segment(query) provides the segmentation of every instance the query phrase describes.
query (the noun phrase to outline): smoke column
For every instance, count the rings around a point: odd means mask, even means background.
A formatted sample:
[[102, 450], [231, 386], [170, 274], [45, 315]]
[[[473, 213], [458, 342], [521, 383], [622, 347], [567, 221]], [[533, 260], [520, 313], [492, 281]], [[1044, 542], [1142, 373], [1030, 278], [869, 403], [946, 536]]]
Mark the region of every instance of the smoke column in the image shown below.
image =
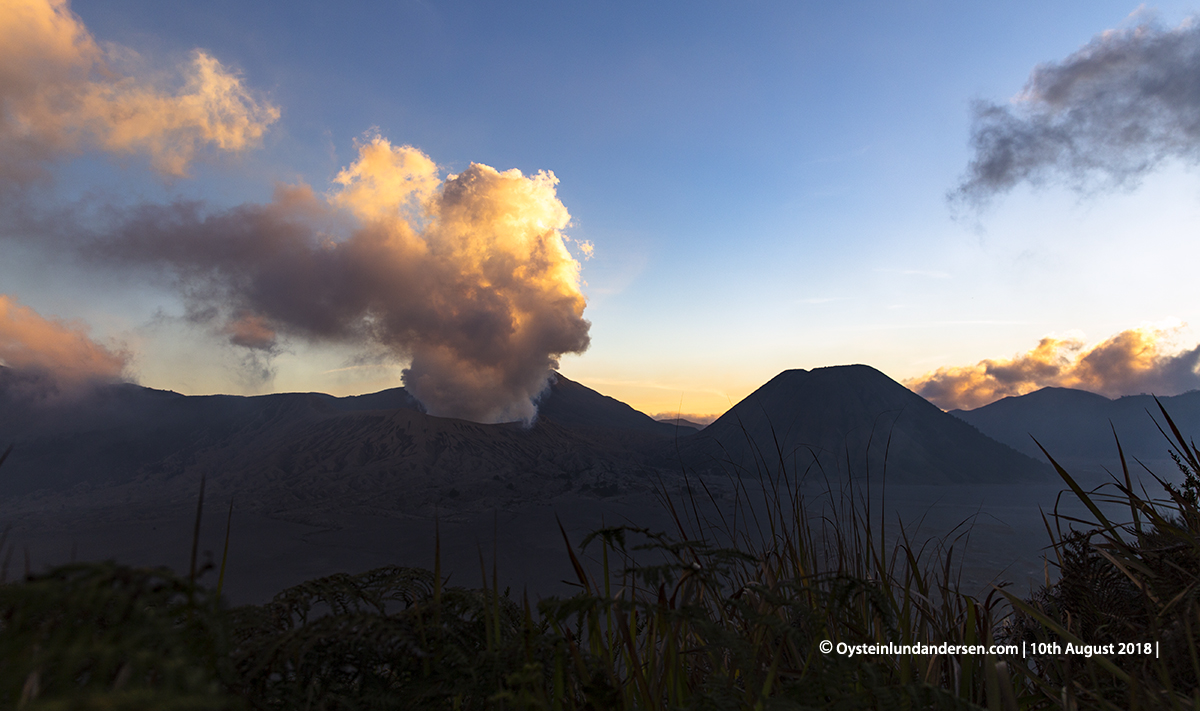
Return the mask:
[[233, 344], [271, 352], [281, 335], [317, 342], [385, 345], [397, 358], [411, 361], [403, 376], [404, 385], [432, 414], [486, 422], [533, 420], [538, 399], [561, 355], [586, 350], [590, 324], [582, 316], [586, 301], [580, 290], [580, 264], [566, 248], [569, 213], [557, 198], [553, 173], [523, 174], [476, 164], [441, 181], [435, 163], [416, 149], [376, 137], [360, 145], [357, 160], [337, 176], [331, 193], [320, 197], [307, 186], [280, 186], [271, 203], [209, 213], [196, 203], [140, 206], [110, 232], [82, 246], [88, 255], [129, 267], [163, 269], [172, 275], [194, 314], [217, 323]]

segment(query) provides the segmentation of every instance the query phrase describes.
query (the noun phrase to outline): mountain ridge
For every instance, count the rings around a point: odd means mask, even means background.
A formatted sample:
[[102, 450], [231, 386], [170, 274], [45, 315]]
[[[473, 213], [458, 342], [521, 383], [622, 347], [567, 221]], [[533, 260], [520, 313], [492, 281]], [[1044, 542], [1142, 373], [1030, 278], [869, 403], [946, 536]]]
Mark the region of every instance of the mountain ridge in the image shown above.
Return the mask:
[[[266, 599], [284, 583], [402, 561], [430, 561], [434, 532], [439, 530], [444, 569], [468, 576], [478, 572], [480, 542], [499, 538], [500, 568], [532, 577], [547, 592], [572, 572], [547, 561], [561, 559], [559, 521], [574, 541], [599, 527], [623, 522], [668, 531], [676, 524], [661, 499], [683, 496], [698, 479], [705, 485], [709, 507], [731, 507], [739, 497], [722, 467], [713, 467], [712, 437], [654, 419], [559, 374], [541, 399], [542, 414], [532, 423], [483, 424], [428, 415], [400, 388], [344, 398], [318, 393], [189, 396], [127, 384], [102, 387], [93, 397], [30, 403], [28, 382], [15, 390], [4, 389], [11, 376], [0, 370], [0, 446], [17, 443], [0, 472], [0, 524], [13, 526], [12, 545], [29, 548], [36, 563], [73, 561], [77, 544], [82, 555], [187, 569], [202, 480], [205, 500], [201, 550], [221, 551], [226, 511], [232, 510], [233, 549], [230, 578], [242, 600]], [[849, 416], [830, 449], [865, 446], [869, 429], [906, 431], [886, 415], [900, 385], [877, 371], [865, 370], [877, 387], [829, 393], [811, 401], [782, 396], [781, 403], [800, 412], [774, 416], [784, 431], [799, 421], [835, 422]], [[910, 476], [927, 461], [910, 457], [889, 464], [888, 482], [911, 483], [971, 483], [971, 477], [942, 475], [933, 480]], [[939, 411], [940, 438], [958, 441], [971, 426]], [[758, 402], [753, 395], [736, 406], [713, 433], [738, 432], [738, 418]], [[936, 408], [910, 393], [899, 410]], [[882, 456], [882, 437], [867, 447], [867, 463]], [[983, 452], [1004, 447], [975, 433]], [[844, 473], [828, 458], [820, 461], [834, 477]], [[840, 414], [835, 406], [845, 401], [859, 404]], [[856, 371], [814, 369], [820, 375]], [[920, 499], [926, 487], [912, 487]]]
[[[1156, 423], [1165, 425], [1153, 395], [1134, 395], [1112, 398], [1078, 389], [1047, 387], [1024, 395], [1008, 397], [970, 411], [954, 410], [949, 413], [973, 425], [989, 436], [1041, 461], [1047, 461], [1038, 443], [1071, 472], [1077, 470], [1090, 476], [1107, 478], [1106, 471], [1120, 471], [1115, 436], [1119, 438], [1131, 470], [1140, 470], [1134, 459], [1144, 462], [1158, 475], [1174, 476], [1177, 469], [1167, 453], [1169, 444]], [[1200, 432], [1200, 390], [1158, 398], [1183, 433]]]
[[[0, 481], [0, 495], [12, 497], [47, 488], [63, 491], [86, 482], [90, 488], [125, 487], [123, 497], [135, 499], [178, 478], [207, 476], [215, 491], [241, 489], [264, 510], [283, 511], [318, 490], [367, 505], [370, 490], [388, 491], [407, 486], [406, 509], [430, 507], [449, 497], [449, 505], [508, 505], [511, 490], [538, 496], [533, 480], [568, 482], [578, 491], [613, 492], [645, 489], [650, 481], [689, 469], [712, 473], [723, 463], [750, 469], [767, 463], [761, 454], [778, 444], [796, 473], [813, 468], [844, 476], [887, 471], [895, 483], [959, 483], [1037, 479], [1046, 473], [960, 419], [946, 414], [869, 365], [784, 370], [700, 432], [658, 420], [557, 373], [540, 400], [540, 416], [531, 424], [484, 425], [428, 415], [402, 387], [342, 398], [320, 393], [279, 393], [256, 396], [213, 395], [191, 396], [125, 384], [105, 386], [89, 401], [78, 400], [31, 415], [10, 408], [0, 416], [0, 437], [19, 443]], [[572, 490], [557, 484], [544, 491]]]

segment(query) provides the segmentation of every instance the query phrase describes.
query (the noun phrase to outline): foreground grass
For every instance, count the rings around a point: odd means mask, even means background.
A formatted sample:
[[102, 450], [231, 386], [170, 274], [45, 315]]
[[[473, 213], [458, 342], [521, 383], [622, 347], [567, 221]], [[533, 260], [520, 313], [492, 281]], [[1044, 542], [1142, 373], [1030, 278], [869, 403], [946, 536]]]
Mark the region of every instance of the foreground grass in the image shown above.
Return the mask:
[[[482, 567], [480, 589], [446, 587], [440, 570], [390, 568], [314, 580], [284, 591], [266, 605], [226, 609], [217, 594], [164, 570], [138, 570], [107, 563], [69, 566], [0, 587], [0, 705], [31, 709], [853, 709], [862, 708], [1027, 709], [1200, 708], [1200, 668], [1195, 637], [1200, 633], [1200, 452], [1165, 419], [1166, 429], [1185, 480], [1180, 488], [1163, 482], [1159, 499], [1135, 489], [1122, 457], [1123, 477], [1103, 491], [1086, 492], [1059, 466], [1059, 475], [1092, 515], [1088, 521], [1051, 513], [1045, 520], [1058, 576], [1027, 599], [998, 587], [982, 598], [962, 593], [954, 562], [961, 538], [916, 545], [871, 512], [870, 497], [843, 490], [814, 519], [779, 451], [760, 457], [756, 470], [731, 477], [739, 495], [733, 509], [711, 521], [695, 492], [667, 501], [677, 526], [672, 536], [633, 527], [604, 529], [567, 551], [579, 585], [578, 595], [533, 603], [499, 592], [496, 571]], [[830, 654], [820, 650], [824, 643], [959, 645], [1024, 644], [1031, 654]], [[1155, 654], [1064, 655], [1065, 644], [1136, 643], [1155, 644]], [[1117, 502], [1128, 508], [1129, 521], [1113, 523], [1101, 507]]]

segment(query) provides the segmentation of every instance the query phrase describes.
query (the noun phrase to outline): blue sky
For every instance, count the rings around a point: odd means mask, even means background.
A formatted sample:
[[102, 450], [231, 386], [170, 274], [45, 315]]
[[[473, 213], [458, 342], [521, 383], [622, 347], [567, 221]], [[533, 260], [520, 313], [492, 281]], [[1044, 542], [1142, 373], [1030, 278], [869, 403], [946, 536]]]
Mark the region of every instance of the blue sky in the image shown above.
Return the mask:
[[[1195, 238], [1200, 182], [1186, 160], [1168, 160], [1133, 187], [1082, 194], [1055, 183], [1017, 186], [981, 210], [953, 210], [946, 200], [971, 162], [971, 101], [1006, 103], [1020, 92], [1036, 66], [1068, 57], [1106, 30], [1132, 26], [1153, 12], [1162, 28], [1177, 28], [1195, 8], [1164, 2], [1147, 9], [1121, 2], [579, 3], [180, 3], [75, 0], [70, 7], [97, 41], [135, 50], [149, 68], [174, 66], [198, 48], [240, 73], [244, 87], [280, 111], [255, 147], [227, 154], [201, 153], [185, 177], [162, 177], [143, 156], [83, 150], [52, 160], [36, 201], [47, 211], [78, 202], [121, 206], [195, 199], [219, 207], [268, 202], [277, 183], [306, 183], [322, 194], [375, 132], [397, 145], [412, 145], [437, 163], [443, 175], [463, 173], [473, 162], [529, 175], [551, 170], [572, 222], [564, 234], [595, 246], [581, 273], [592, 342], [586, 353], [563, 356], [562, 373], [649, 412], [719, 413], [783, 369], [866, 362], [899, 380], [1026, 352], [1050, 333], [1094, 344], [1128, 329], [1155, 323], [1189, 348], [1197, 340], [1174, 322], [1196, 322]], [[354, 347], [286, 339], [265, 365], [269, 377], [247, 376], [244, 352], [179, 317], [186, 307], [167, 279], [125, 273], [26, 239], [6, 242], [0, 290], [48, 318], [81, 320], [96, 340], [115, 339], [133, 354], [129, 371], [141, 384], [192, 393], [309, 390], [348, 394], [398, 385], [403, 359], [362, 368]]]

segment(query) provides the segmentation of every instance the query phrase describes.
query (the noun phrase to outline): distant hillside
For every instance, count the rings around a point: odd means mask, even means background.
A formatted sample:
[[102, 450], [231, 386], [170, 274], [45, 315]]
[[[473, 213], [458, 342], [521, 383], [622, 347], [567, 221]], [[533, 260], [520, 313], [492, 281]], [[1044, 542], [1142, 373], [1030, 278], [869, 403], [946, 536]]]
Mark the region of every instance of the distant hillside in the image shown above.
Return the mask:
[[543, 398], [535, 425], [486, 425], [428, 416], [402, 388], [342, 399], [312, 392], [253, 396], [188, 396], [126, 384], [105, 386], [75, 397], [46, 397], [39, 382], [0, 368], [0, 444], [16, 444], [0, 478], [0, 499], [17, 506], [14, 497], [30, 497], [27, 506], [66, 505], [61, 499], [34, 504], [42, 492], [90, 506], [106, 501], [151, 502], [189, 496], [202, 473], [214, 491], [236, 493], [257, 510], [318, 516], [323, 509], [365, 506], [400, 513], [440, 506], [463, 511], [569, 494], [606, 495], [648, 487], [657, 476], [678, 473], [680, 461], [694, 469], [717, 469], [729, 461], [754, 471], [756, 462], [776, 466], [781, 450], [789, 468], [798, 472], [860, 475], [884, 472], [884, 450], [890, 482], [957, 483], [1031, 480], [1045, 475], [1047, 470], [938, 409], [869, 366], [846, 366], [782, 372], [698, 434], [689, 427], [658, 421], [559, 374]]
[[782, 372], [702, 431], [680, 445], [688, 464], [698, 468], [720, 468], [731, 464], [751, 472], [779, 466], [814, 477], [882, 475], [886, 469], [887, 480], [896, 483], [993, 483], [1042, 480], [1050, 476], [1049, 468], [984, 435], [961, 420], [947, 414], [878, 371], [863, 364]]
[[288, 393], [257, 396], [187, 396], [128, 384], [101, 386], [83, 395], [49, 398], [41, 384], [0, 367], [0, 445], [16, 444], [0, 478], [0, 495], [6, 499], [38, 492], [71, 498], [78, 506], [125, 500], [145, 504], [194, 494], [194, 485], [204, 473], [213, 492], [235, 493], [253, 509], [319, 516], [320, 509], [363, 506], [396, 512], [423, 510], [437, 504], [452, 509], [488, 507], [523, 499], [538, 500], [574, 490], [606, 496], [650, 480], [643, 451], [674, 438], [676, 429], [559, 375], [541, 403], [542, 415], [531, 429], [518, 424], [488, 425], [428, 416], [403, 388], [343, 398], [313, 393]]
[[[1169, 445], [1154, 422], [1163, 422], [1157, 405], [1151, 395], [1128, 396], [1113, 400], [1090, 392], [1063, 388], [1045, 388], [1019, 397], [1009, 397], [971, 411], [956, 410], [949, 413], [973, 425], [991, 437], [1040, 460], [1046, 461], [1033, 439], [1041, 443], [1068, 470], [1099, 476], [1107, 469], [1116, 473], [1120, 469], [1114, 429], [1134, 473], [1142, 470], [1133, 459], [1140, 460], [1158, 474], [1174, 476], [1177, 470], [1167, 453]], [[1200, 390], [1159, 399], [1186, 436], [1200, 436]]]
[[682, 418], [663, 418], [656, 421], [684, 428], [688, 428], [697, 431], [702, 430], [706, 425], [701, 424]]
[[[342, 399], [312, 392], [254, 396], [189, 396], [126, 384], [103, 386], [86, 393], [56, 393], [46, 381], [0, 367], [0, 446], [16, 445], [0, 471], [0, 526], [13, 526], [9, 551], [29, 547], [35, 565], [89, 556], [188, 567], [200, 479], [207, 480], [201, 551], [222, 551], [226, 507], [233, 506], [230, 584], [246, 599], [263, 600], [285, 583], [397, 562], [431, 560], [434, 530], [440, 531], [444, 569], [468, 580], [478, 573], [479, 549], [499, 535], [500, 570], [534, 577], [546, 592], [572, 573], [561, 566], [560, 518], [574, 542], [597, 527], [625, 522], [670, 531], [675, 519], [663, 508], [657, 491], [678, 492], [685, 483], [680, 470], [721, 472], [720, 462], [732, 456], [754, 469], [745, 433], [769, 455], [775, 451], [772, 425], [791, 468], [800, 472], [816, 461], [834, 478], [847, 470], [880, 472], [889, 432], [888, 481], [938, 484], [983, 481], [1022, 481], [1038, 474], [1038, 465], [930, 405], [873, 369], [859, 366], [784, 372], [700, 433], [653, 418], [560, 375], [544, 395], [536, 423], [488, 425], [430, 416], [401, 388]], [[716, 506], [733, 502], [723, 477], [704, 482]]]

